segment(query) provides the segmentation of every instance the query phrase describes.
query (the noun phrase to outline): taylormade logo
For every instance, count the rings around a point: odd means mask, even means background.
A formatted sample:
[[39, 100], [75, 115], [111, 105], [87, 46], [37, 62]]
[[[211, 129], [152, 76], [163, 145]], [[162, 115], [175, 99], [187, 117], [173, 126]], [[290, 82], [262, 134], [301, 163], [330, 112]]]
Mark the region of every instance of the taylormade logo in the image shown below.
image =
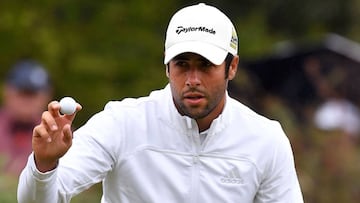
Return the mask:
[[201, 26], [197, 27], [186, 27], [186, 28], [182, 26], [178, 26], [176, 32], [177, 34], [190, 32], [194, 32], [198, 31], [203, 32], [207, 32], [211, 34], [216, 34], [216, 32], [212, 27], [211, 29], [204, 27]]

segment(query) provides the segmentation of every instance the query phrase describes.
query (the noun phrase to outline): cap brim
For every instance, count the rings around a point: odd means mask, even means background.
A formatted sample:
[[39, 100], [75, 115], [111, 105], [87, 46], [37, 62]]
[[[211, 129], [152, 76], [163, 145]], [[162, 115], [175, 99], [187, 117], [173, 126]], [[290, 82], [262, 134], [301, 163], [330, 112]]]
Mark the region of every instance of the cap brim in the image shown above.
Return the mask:
[[166, 49], [165, 53], [164, 64], [166, 64], [173, 58], [178, 55], [183, 53], [190, 52], [198, 54], [204, 57], [214, 64], [219, 65], [223, 63], [225, 59], [228, 52], [225, 50], [217, 46], [207, 43], [196, 41], [191, 41], [187, 42], [184, 42], [178, 43]]

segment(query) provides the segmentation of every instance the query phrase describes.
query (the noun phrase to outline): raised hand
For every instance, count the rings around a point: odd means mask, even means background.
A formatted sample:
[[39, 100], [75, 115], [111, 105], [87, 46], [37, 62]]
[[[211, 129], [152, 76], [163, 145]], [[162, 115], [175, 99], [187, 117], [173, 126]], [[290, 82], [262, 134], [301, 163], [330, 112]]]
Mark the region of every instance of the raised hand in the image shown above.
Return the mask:
[[64, 115], [60, 114], [60, 103], [57, 101], [53, 101], [48, 104], [48, 111], [43, 112], [42, 116], [41, 123], [35, 127], [33, 131], [32, 144], [35, 160], [36, 165], [39, 171], [44, 172], [49, 171], [55, 168], [57, 164], [59, 159], [68, 151], [72, 144], [72, 137], [71, 124], [75, 117], [76, 113], [82, 109], [81, 105], [77, 103], [75, 113], [68, 115]]

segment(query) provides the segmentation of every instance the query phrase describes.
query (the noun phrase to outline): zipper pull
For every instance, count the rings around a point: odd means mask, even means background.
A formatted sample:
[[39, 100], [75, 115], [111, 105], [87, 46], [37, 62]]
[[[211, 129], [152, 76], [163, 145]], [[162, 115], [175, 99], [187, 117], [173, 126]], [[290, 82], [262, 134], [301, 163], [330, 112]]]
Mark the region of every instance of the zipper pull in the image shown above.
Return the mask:
[[199, 156], [197, 155], [193, 155], [193, 163], [196, 164], [199, 162]]

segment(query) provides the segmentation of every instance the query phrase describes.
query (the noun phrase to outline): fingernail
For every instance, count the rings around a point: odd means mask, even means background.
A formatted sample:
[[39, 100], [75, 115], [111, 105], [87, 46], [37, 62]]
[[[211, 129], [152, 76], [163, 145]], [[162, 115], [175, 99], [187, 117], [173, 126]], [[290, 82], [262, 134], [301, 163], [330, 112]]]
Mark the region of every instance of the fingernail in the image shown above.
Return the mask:
[[57, 126], [58, 125], [52, 125], [51, 128], [54, 132], [55, 131], [58, 129]]

